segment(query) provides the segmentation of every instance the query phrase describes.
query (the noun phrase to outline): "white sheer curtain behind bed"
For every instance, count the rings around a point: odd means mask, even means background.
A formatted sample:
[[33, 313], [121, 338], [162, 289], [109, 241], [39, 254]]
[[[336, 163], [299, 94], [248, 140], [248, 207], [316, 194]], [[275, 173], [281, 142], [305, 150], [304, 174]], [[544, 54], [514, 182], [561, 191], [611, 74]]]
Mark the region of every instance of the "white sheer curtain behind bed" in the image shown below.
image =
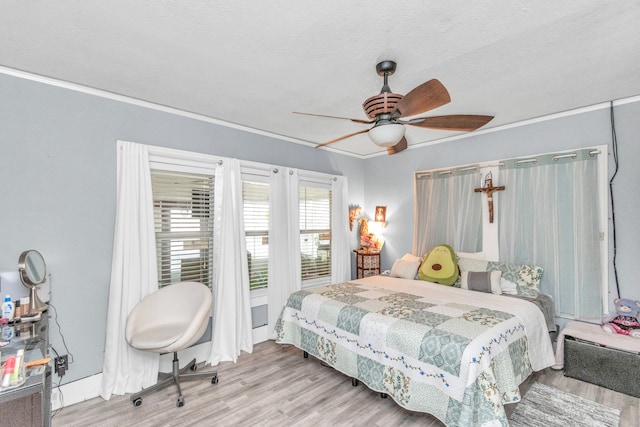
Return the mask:
[[456, 251], [471, 252], [478, 252], [482, 250], [482, 218], [481, 203], [482, 199], [479, 194], [474, 193], [474, 188], [480, 187], [480, 174], [477, 168], [463, 168], [444, 171], [433, 171], [421, 173], [417, 173], [415, 178], [414, 233], [412, 252], [416, 255], [422, 256], [433, 247], [440, 244], [450, 244]]
[[156, 353], [139, 351], [129, 346], [125, 338], [125, 327], [128, 315], [135, 305], [144, 297], [158, 288], [152, 191], [148, 149], [145, 145], [119, 141], [117, 148], [117, 201], [111, 276], [107, 318], [105, 353], [102, 378], [99, 394], [106, 400], [113, 394], [136, 392], [157, 382], [159, 357]]
[[501, 184], [506, 186], [497, 201], [501, 215], [499, 221], [499, 240], [501, 261], [510, 262], [532, 263], [545, 268], [541, 283], [541, 290], [554, 298], [557, 315], [586, 321], [599, 322], [603, 309], [602, 304], [600, 235], [601, 231], [598, 184], [598, 155], [594, 149], [573, 151], [571, 155], [538, 155], [533, 159], [507, 160], [501, 171]]

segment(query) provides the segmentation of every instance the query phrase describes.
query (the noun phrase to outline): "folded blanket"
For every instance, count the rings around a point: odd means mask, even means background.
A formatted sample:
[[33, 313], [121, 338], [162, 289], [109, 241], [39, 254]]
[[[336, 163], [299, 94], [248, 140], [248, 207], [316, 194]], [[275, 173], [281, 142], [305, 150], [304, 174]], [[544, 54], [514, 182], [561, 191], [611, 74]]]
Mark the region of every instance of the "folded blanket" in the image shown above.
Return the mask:
[[539, 293], [537, 297], [533, 298], [517, 295], [503, 294], [501, 295], [526, 300], [532, 303], [539, 307], [542, 312], [544, 316], [547, 327], [549, 332], [557, 332], [557, 327], [555, 319], [555, 309], [553, 301], [551, 297], [547, 294]]

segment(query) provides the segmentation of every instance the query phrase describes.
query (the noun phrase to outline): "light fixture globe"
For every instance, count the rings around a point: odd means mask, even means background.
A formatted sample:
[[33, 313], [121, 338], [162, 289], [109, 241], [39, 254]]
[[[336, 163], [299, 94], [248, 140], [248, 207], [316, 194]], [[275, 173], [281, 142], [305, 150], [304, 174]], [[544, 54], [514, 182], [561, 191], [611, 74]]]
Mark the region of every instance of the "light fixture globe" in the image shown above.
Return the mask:
[[381, 121], [368, 131], [369, 138], [377, 145], [384, 148], [393, 146], [400, 142], [404, 136], [405, 128], [403, 124]]

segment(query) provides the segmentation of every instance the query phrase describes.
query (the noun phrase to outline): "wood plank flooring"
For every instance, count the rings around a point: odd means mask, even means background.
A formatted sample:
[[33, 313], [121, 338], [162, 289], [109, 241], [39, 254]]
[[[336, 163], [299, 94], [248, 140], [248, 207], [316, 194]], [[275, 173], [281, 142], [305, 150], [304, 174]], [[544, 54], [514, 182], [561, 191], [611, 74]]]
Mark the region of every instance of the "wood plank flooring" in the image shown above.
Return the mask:
[[[83, 426], [334, 426], [444, 426], [441, 422], [430, 415], [408, 411], [400, 407], [390, 398], [384, 399], [363, 385], [353, 387], [349, 378], [311, 357], [304, 359], [301, 351], [292, 346], [284, 346], [269, 341], [256, 345], [252, 354], [242, 354], [237, 363], [223, 362], [218, 367], [219, 383], [214, 385], [209, 380], [197, 380], [182, 383], [185, 405], [180, 408], [176, 407], [177, 391], [172, 386], [144, 397], [141, 407], [134, 407], [127, 396], [113, 396], [108, 402], [99, 397], [64, 408], [54, 415], [52, 422], [53, 427]], [[562, 372], [548, 369], [534, 375], [536, 381], [621, 410], [621, 427], [636, 427], [640, 418], [640, 399], [563, 376]], [[513, 409], [513, 405], [507, 405], [509, 414]], [[200, 370], [214, 370], [209, 367]]]

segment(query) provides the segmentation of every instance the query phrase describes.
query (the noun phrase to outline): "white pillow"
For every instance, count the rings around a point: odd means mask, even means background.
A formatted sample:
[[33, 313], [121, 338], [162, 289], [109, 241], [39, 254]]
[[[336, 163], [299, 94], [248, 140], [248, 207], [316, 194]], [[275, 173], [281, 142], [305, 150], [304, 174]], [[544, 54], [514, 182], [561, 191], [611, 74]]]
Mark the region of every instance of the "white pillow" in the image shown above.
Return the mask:
[[517, 295], [518, 293], [517, 284], [510, 281], [506, 279], [501, 277], [500, 279], [501, 289], [504, 294]]
[[461, 271], [487, 271], [488, 262], [484, 260], [463, 257], [459, 257], [458, 262], [459, 267]]
[[404, 261], [415, 262], [421, 263], [422, 262], [422, 258], [414, 255], [410, 253], [406, 253], [402, 258], [399, 258]]
[[389, 276], [394, 277], [408, 279], [414, 280], [417, 272], [417, 271], [420, 266], [420, 262], [410, 261], [399, 259], [394, 262]]
[[456, 255], [460, 258], [465, 258], [486, 261], [486, 257], [484, 252], [465, 253], [463, 252], [456, 252]]
[[466, 271], [462, 271], [461, 276], [461, 288], [471, 290], [497, 294], [502, 294], [501, 283], [501, 271], [480, 272]]

